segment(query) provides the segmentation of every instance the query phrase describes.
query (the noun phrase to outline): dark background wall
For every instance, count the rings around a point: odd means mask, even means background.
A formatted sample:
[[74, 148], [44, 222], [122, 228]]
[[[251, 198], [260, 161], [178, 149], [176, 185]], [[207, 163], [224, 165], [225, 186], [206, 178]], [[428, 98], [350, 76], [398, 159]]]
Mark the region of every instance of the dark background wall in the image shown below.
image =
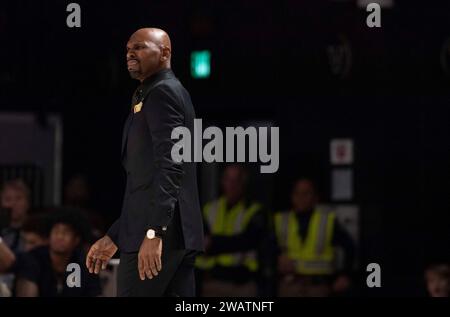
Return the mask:
[[[78, 1], [82, 9], [82, 28], [70, 29], [65, 26], [67, 1], [54, 0], [30, 1], [3, 1], [0, 5], [0, 111], [34, 111], [38, 114], [53, 112], [61, 113], [64, 120], [64, 178], [80, 171], [86, 173], [93, 183], [97, 208], [111, 220], [119, 214], [124, 184], [119, 155], [122, 126], [129, 108], [131, 95], [137, 83], [129, 78], [125, 64], [125, 46], [129, 35], [139, 27], [158, 26], [170, 32], [173, 44], [173, 69], [192, 95], [198, 116], [224, 126], [236, 126], [247, 120], [270, 120], [280, 127], [280, 169], [270, 180], [272, 190], [271, 209], [287, 208], [291, 182], [297, 175], [312, 175], [320, 181], [324, 199], [328, 201], [330, 183], [329, 142], [332, 137], [349, 137], [355, 140], [355, 202], [361, 206], [362, 230], [361, 263], [380, 262], [386, 274], [385, 294], [415, 294], [422, 281], [422, 267], [431, 260], [449, 257], [448, 214], [450, 210], [450, 145], [449, 74], [443, 65], [450, 52], [442, 48], [450, 36], [450, 3], [395, 1], [394, 8], [382, 10], [382, 28], [370, 30], [365, 24], [367, 12], [356, 7], [354, 1], [298, 1], [290, 0], [258, 1], [240, 0], [218, 1], [105, 1]], [[212, 53], [212, 76], [206, 80], [195, 80], [190, 77], [189, 53], [195, 49], [210, 49]], [[330, 63], [329, 46], [346, 42], [352, 53], [346, 72], [333, 73]]]

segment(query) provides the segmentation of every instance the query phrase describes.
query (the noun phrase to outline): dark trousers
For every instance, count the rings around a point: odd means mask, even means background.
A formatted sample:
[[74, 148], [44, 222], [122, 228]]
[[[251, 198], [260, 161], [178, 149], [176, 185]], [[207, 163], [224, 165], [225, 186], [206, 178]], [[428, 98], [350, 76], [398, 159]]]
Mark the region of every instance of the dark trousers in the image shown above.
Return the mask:
[[138, 253], [125, 253], [121, 254], [117, 280], [117, 296], [122, 297], [160, 297], [164, 296], [173, 297], [191, 297], [195, 296], [195, 285], [194, 268], [195, 256], [193, 252], [185, 250], [169, 250], [165, 253], [163, 249], [162, 262], [162, 269], [157, 276], [151, 279], [140, 280], [138, 269]]
[[121, 253], [117, 279], [117, 295], [120, 297], [160, 297], [164, 296], [175, 297], [191, 297], [195, 296], [195, 280], [194, 271], [195, 257], [198, 251], [185, 250], [180, 220], [178, 207], [176, 207], [172, 221], [163, 240], [162, 251], [162, 269], [157, 276], [151, 279], [140, 280], [138, 268], [138, 253]]

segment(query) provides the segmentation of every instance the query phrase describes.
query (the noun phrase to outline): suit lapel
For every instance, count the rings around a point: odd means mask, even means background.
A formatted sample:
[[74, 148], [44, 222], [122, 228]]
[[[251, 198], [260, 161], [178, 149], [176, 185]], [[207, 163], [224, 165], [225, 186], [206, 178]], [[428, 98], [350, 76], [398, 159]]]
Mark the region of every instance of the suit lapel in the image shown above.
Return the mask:
[[[175, 77], [173, 73], [169, 68], [160, 72], [153, 77], [148, 80], [144, 81], [143, 93], [140, 100], [134, 100], [135, 98], [132, 99], [135, 101], [132, 106], [140, 102], [144, 102], [145, 99], [149, 93], [157, 84], [163, 80]], [[122, 141], [122, 149], [121, 154], [122, 160], [126, 149], [126, 147], [129, 129], [132, 123], [134, 114], [132, 109], [125, 123], [123, 132]]]

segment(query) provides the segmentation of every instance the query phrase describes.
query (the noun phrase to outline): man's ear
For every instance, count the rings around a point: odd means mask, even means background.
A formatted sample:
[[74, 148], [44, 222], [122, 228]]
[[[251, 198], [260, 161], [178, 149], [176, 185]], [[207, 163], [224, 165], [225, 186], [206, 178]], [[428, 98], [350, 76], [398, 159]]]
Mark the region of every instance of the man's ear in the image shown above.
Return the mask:
[[170, 60], [171, 55], [171, 51], [169, 47], [162, 45], [161, 48], [161, 53], [162, 51], [161, 57], [161, 61], [166, 62]]

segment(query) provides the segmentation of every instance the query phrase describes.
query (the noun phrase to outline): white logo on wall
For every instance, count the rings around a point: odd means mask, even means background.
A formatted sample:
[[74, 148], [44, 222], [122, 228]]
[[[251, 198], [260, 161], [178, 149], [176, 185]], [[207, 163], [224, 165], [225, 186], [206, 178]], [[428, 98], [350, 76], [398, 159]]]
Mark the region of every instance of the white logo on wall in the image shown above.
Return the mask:
[[[205, 162], [209, 163], [214, 162], [257, 162], [266, 163], [268, 164], [260, 166], [260, 173], [274, 173], [278, 170], [279, 164], [279, 127], [270, 127], [270, 132], [268, 127], [248, 127], [245, 129], [242, 127], [226, 127], [225, 134], [220, 128], [212, 126], [207, 128], [202, 132], [202, 119], [194, 119], [194, 135], [192, 139], [190, 130], [186, 127], [178, 127], [174, 129], [171, 134], [171, 140], [180, 140], [173, 145], [171, 152], [172, 160], [176, 162]], [[202, 140], [211, 140], [203, 147]], [[192, 142], [194, 151], [193, 159], [191, 156]], [[248, 161], [246, 156], [247, 150], [247, 137], [248, 139]], [[235, 161], [235, 146], [237, 159]], [[225, 136], [225, 150], [224, 147], [224, 134]], [[270, 150], [269, 147], [269, 134], [270, 136]], [[224, 149], [227, 155], [224, 157]]]
[[330, 160], [331, 164], [336, 165], [348, 165], [353, 164], [354, 157], [353, 148], [354, 148], [352, 139], [332, 139], [330, 143]]
[[381, 287], [381, 268], [379, 264], [375, 263], [371, 263], [367, 265], [366, 271], [371, 273], [367, 276], [366, 283], [369, 288], [374, 288], [374, 287], [378, 288]]
[[73, 28], [75, 27], [80, 28], [81, 26], [81, 8], [79, 4], [77, 3], [71, 3], [67, 5], [66, 10], [66, 11], [71, 13], [67, 16], [66, 23], [69, 28]]
[[69, 288], [77, 287], [77, 288], [81, 287], [81, 269], [79, 264], [75, 263], [71, 263], [66, 267], [66, 272], [72, 272], [67, 276], [66, 283]]

